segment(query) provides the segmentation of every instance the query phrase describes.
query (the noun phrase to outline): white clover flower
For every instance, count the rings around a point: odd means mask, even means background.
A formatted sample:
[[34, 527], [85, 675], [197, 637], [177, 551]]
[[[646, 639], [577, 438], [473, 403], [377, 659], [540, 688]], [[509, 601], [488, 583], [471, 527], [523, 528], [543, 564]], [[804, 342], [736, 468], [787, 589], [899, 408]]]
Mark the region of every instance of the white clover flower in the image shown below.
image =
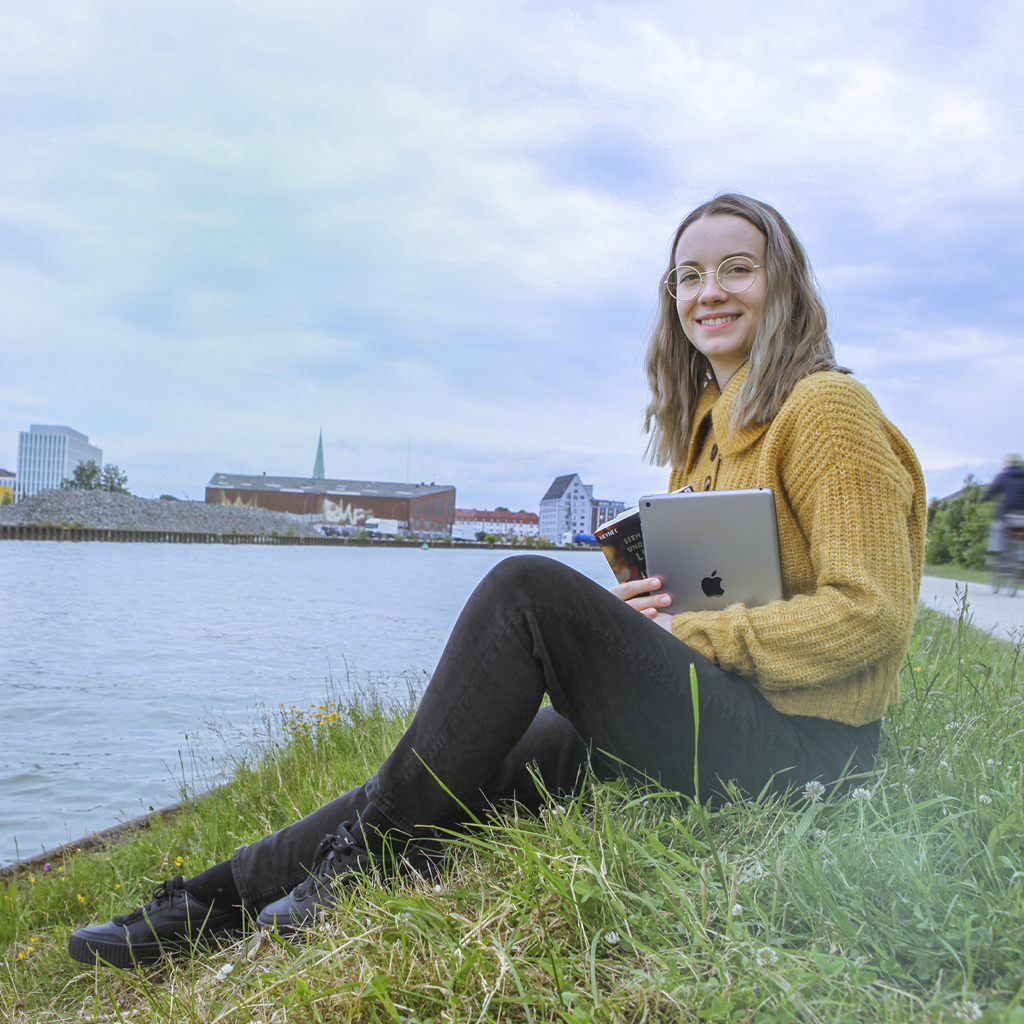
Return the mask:
[[967, 1022], [975, 1022], [981, 1019], [983, 1012], [980, 1006], [977, 1002], [965, 1000], [958, 1005], [954, 1005], [954, 1012], [963, 1020]]
[[731, 917], [737, 917], [741, 916], [744, 911], [744, 907], [738, 903], [734, 903], [731, 908]]
[[611, 945], [617, 944], [621, 941], [620, 936], [616, 931], [613, 930], [608, 932], [604, 935], [604, 940]]
[[860, 802], [867, 802], [871, 800], [872, 793], [867, 788], [856, 788], [852, 794], [852, 800]]
[[815, 780], [807, 783], [804, 788], [803, 795], [804, 799], [810, 802], [815, 803], [820, 802], [825, 792], [825, 786], [819, 781]]
[[228, 977], [234, 970], [234, 963], [226, 963], [218, 969], [215, 980], [221, 981]]
[[997, 762], [993, 759], [991, 758], [986, 761], [987, 766], [991, 767], [995, 767]]
[[979, 803], [989, 805], [993, 803], [993, 800], [991, 796], [987, 794], [979, 794], [978, 799]]
[[778, 961], [778, 955], [776, 951], [769, 947], [764, 947], [757, 950], [755, 954], [755, 960], [758, 965], [762, 967], [774, 966]]
[[916, 773], [917, 768], [910, 766], [912, 767], [907, 767], [906, 771], [907, 775], [912, 776]]
[[944, 769], [948, 769], [949, 766], [947, 761], [943, 760], [940, 760], [939, 765], [939, 767]]
[[826, 830], [822, 829], [815, 829], [814, 831], [815, 839], [822, 840], [826, 839], [827, 835]]

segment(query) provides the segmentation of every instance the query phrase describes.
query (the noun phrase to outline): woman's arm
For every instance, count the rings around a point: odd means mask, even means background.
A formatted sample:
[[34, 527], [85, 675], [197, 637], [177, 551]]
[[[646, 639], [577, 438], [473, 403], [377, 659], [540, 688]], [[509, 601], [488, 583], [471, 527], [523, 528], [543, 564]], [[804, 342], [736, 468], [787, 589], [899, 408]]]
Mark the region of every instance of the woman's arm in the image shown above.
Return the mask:
[[783, 690], [827, 684], [859, 672], [891, 656], [907, 643], [916, 612], [924, 534], [923, 481], [911, 448], [860, 385], [840, 380], [817, 384], [793, 395], [767, 437], [759, 475], [776, 491], [788, 599], [753, 608], [735, 605], [722, 611], [681, 614], [672, 618], [673, 634], [724, 668], [756, 679], [764, 690]]

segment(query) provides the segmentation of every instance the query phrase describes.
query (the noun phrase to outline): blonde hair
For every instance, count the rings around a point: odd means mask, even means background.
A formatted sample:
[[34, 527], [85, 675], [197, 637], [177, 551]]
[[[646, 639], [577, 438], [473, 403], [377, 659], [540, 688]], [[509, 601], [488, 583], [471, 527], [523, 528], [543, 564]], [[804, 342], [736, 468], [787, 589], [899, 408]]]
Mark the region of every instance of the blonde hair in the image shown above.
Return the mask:
[[727, 192], [696, 208], [681, 222], [672, 239], [668, 271], [661, 281], [659, 314], [649, 339], [645, 364], [652, 397], [645, 411], [645, 430], [650, 436], [646, 454], [654, 464], [684, 466], [697, 403], [713, 372], [707, 357], [694, 347], [682, 328], [675, 303], [664, 284], [674, 266], [676, 247], [684, 231], [698, 219], [724, 214], [742, 217], [765, 235], [767, 288], [763, 316], [752, 341], [747, 370], [735, 403], [730, 431], [774, 419], [799, 379], [819, 370], [851, 371], [837, 365], [827, 329], [826, 313], [804, 250], [789, 224], [772, 206], [744, 195]]

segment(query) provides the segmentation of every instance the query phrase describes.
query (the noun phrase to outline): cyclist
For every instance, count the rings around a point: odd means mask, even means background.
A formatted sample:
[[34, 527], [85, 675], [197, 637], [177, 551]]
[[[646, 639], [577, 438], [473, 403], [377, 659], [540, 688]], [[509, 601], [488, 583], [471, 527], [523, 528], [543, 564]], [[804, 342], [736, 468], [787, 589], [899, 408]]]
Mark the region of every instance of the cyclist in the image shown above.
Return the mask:
[[991, 526], [988, 550], [989, 555], [999, 555], [1004, 549], [1005, 530], [1008, 524], [1008, 517], [1023, 517], [1020, 525], [1024, 525], [1024, 462], [1020, 454], [1007, 454], [1004, 459], [1004, 469], [1000, 472], [982, 497], [981, 501], [989, 501], [1001, 496], [1001, 502]]

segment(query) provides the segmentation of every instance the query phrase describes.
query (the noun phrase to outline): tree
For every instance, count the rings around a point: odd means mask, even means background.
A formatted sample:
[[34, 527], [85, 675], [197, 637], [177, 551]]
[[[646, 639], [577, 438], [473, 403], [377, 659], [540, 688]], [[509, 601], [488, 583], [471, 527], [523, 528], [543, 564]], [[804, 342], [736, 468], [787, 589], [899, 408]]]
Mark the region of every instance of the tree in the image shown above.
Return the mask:
[[78, 490], [102, 490], [114, 493], [128, 494], [127, 484], [128, 480], [127, 475], [114, 464], [108, 464], [101, 469], [95, 460], [84, 460], [75, 467], [72, 477], [64, 480], [61, 485], [63, 489]]
[[980, 500], [985, 488], [973, 475], [967, 475], [962, 490], [944, 499], [934, 499], [928, 507], [928, 535], [926, 551], [926, 562], [933, 564], [955, 563], [970, 568], [984, 568], [989, 530], [993, 508]]
[[114, 493], [128, 494], [127, 482], [128, 482], [127, 474], [123, 472], [115, 464], [107, 464], [103, 468], [100, 480], [99, 489]]
[[79, 462], [75, 468], [71, 478], [66, 478], [62, 483], [62, 489], [79, 490], [94, 490], [98, 488], [101, 474], [100, 466], [92, 459]]

